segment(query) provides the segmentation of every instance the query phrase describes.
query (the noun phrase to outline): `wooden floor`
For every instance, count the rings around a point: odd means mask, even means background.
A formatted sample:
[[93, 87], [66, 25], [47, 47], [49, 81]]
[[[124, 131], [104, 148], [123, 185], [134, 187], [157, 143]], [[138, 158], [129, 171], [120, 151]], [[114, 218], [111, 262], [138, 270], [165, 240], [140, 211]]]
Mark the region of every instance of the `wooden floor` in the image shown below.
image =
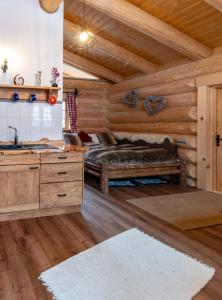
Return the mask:
[[190, 191], [194, 189], [179, 187], [175, 185], [157, 185], [144, 187], [126, 188], [112, 188], [110, 194], [113, 199], [106, 199], [91, 187], [86, 187], [82, 214], [74, 214], [6, 222], [0, 223], [0, 299], [6, 300], [21, 299], [33, 300], [53, 299], [39, 281], [38, 277], [41, 272], [88, 248], [129, 228], [136, 227], [177, 249], [216, 268], [216, 276], [200, 294], [196, 296], [194, 300], [222, 299], [222, 225], [214, 227], [183, 232], [132, 206], [123, 200], [137, 197], [152, 196]]

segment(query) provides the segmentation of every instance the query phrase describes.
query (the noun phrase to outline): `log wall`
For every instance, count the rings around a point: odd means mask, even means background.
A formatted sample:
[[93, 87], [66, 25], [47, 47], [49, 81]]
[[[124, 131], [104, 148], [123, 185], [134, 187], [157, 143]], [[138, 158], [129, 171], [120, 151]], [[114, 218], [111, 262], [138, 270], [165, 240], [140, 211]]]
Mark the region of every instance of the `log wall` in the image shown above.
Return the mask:
[[[70, 91], [76, 88], [80, 90], [80, 95], [77, 101], [78, 105], [77, 107], [78, 119], [77, 126], [79, 131], [83, 130], [89, 133], [91, 132], [106, 131], [107, 129], [107, 122], [106, 118], [107, 114], [107, 102], [106, 98], [107, 94], [107, 88], [111, 85], [105, 81], [85, 80], [81, 80], [68, 78], [64, 78], [64, 92], [65, 92]], [[64, 93], [64, 101], [67, 95]]]
[[[222, 71], [222, 57], [221, 53], [218, 53], [208, 58], [174, 67], [164, 70], [123, 81], [110, 87], [108, 99], [109, 103], [107, 116], [109, 129], [118, 132], [130, 132], [134, 134], [158, 134], [158, 136], [170, 136], [178, 146], [178, 152], [180, 156], [188, 161], [187, 169], [188, 177], [188, 184], [196, 187], [197, 171], [197, 96], [196, 79], [200, 76], [211, 73]], [[144, 99], [151, 95], [161, 95], [167, 97], [167, 106], [155, 116], [149, 116], [144, 110]], [[122, 98], [130, 89], [138, 89], [141, 99], [138, 104], [137, 108], [130, 108], [122, 104]]]

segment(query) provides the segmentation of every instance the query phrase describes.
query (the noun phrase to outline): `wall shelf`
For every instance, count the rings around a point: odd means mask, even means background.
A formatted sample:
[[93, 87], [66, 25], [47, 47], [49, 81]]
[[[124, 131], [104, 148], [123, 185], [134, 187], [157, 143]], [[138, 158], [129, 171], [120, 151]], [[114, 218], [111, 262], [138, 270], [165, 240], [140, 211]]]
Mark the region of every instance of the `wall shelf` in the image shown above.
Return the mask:
[[29, 101], [30, 94], [32, 93], [36, 94], [37, 100], [38, 101], [47, 101], [49, 97], [49, 96], [53, 94], [57, 96], [60, 89], [59, 87], [43, 86], [37, 86], [25, 85], [21, 86], [13, 85], [0, 84], [0, 100], [11, 101], [12, 97], [13, 94], [17, 92], [19, 95], [20, 101]]
[[29, 90], [46, 90], [59, 91], [60, 89], [59, 87], [45, 86], [39, 86], [23, 85], [22, 86], [16, 85], [12, 85], [0, 84], [0, 89], [9, 89], [24, 90], [28, 89]]

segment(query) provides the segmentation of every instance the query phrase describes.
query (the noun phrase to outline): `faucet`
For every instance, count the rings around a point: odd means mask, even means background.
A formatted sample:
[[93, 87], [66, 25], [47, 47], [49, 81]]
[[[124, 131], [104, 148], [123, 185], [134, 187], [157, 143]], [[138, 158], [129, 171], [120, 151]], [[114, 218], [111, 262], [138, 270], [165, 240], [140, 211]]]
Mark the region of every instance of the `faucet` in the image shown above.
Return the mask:
[[15, 132], [14, 141], [14, 145], [18, 145], [18, 138], [17, 129], [15, 127], [9, 126], [9, 128], [14, 130]]

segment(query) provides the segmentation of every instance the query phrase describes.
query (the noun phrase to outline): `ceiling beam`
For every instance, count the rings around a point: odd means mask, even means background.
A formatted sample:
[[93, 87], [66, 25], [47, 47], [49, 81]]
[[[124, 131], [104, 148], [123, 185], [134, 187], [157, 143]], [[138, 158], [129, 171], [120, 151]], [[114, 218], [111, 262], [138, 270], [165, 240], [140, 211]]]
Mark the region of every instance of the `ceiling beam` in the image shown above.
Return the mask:
[[[146, 74], [149, 73], [157, 71], [159, 69], [158, 65], [155, 64], [147, 60], [140, 56], [135, 54], [128, 50], [111, 42], [108, 40], [101, 37], [97, 35], [95, 35], [96, 41], [96, 50], [102, 51], [101, 52], [109, 55], [113, 58], [119, 61], [124, 64], [132, 67], [137, 70], [141, 71]], [[70, 34], [72, 37], [80, 33], [81, 29], [81, 27], [65, 19], [64, 24], [64, 30], [65, 34]]]
[[98, 64], [89, 60], [89, 59], [83, 57], [76, 54], [65, 49], [64, 50], [64, 62], [79, 68], [91, 74], [96, 75], [100, 77], [102, 77], [116, 83], [121, 81], [125, 78], [123, 76], [117, 73]]
[[62, 0], [39, 0], [40, 5], [42, 8], [44, 10], [49, 13], [52, 13], [56, 12], [59, 8], [60, 4], [61, 4]]
[[208, 57], [212, 54], [212, 50], [206, 46], [194, 39], [185, 34], [168, 24], [155, 17], [136, 6], [132, 4], [125, 0], [85, 0], [86, 4], [117, 20], [136, 30], [141, 32], [159, 41], [160, 42], [192, 59], [199, 59]]
[[220, 11], [221, 13], [222, 11], [222, 0], [204, 0], [206, 3], [212, 6], [216, 9]]

